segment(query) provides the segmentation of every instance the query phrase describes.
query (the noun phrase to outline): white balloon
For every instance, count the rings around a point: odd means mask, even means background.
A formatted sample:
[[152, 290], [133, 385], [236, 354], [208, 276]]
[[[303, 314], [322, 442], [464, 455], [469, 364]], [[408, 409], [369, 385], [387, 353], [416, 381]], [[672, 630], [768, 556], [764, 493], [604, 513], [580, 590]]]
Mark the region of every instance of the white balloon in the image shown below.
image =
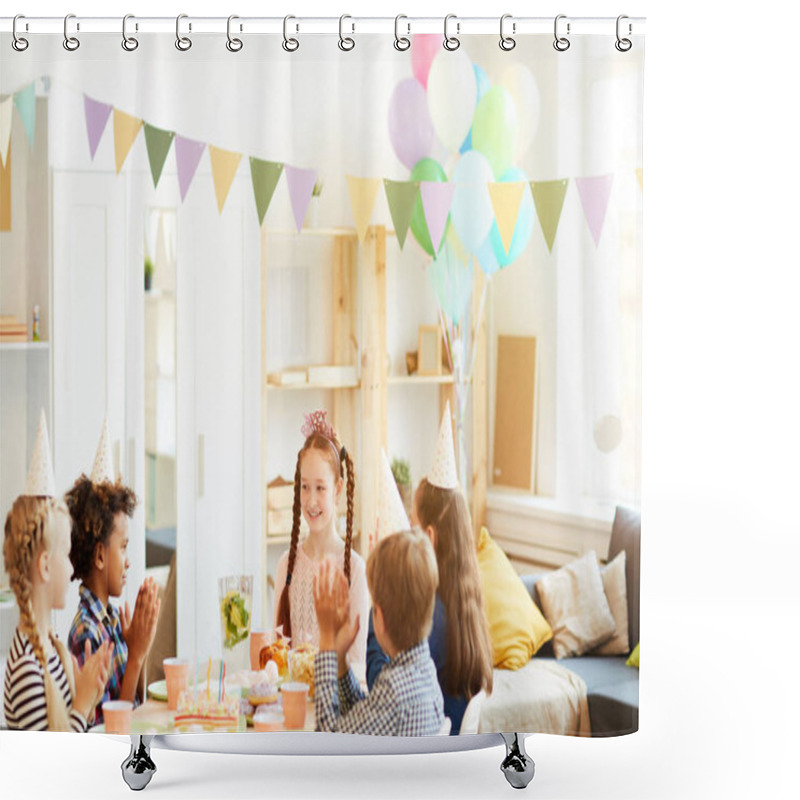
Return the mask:
[[471, 253], [476, 253], [488, 235], [494, 219], [494, 213], [488, 188], [488, 184], [494, 181], [494, 176], [488, 160], [479, 152], [472, 150], [463, 155], [453, 171], [451, 182], [456, 185], [451, 206], [451, 220], [464, 247]]
[[514, 101], [517, 112], [517, 138], [515, 160], [517, 163], [527, 150], [531, 143], [538, 127], [540, 118], [540, 94], [535, 77], [527, 67], [521, 64], [517, 64], [506, 69], [503, 74], [500, 83], [509, 93]]
[[442, 49], [433, 60], [428, 78], [427, 88], [429, 112], [435, 131], [442, 142], [452, 153], [458, 151], [470, 129], [477, 100], [477, 82], [472, 63], [466, 53], [461, 50], [452, 52]]

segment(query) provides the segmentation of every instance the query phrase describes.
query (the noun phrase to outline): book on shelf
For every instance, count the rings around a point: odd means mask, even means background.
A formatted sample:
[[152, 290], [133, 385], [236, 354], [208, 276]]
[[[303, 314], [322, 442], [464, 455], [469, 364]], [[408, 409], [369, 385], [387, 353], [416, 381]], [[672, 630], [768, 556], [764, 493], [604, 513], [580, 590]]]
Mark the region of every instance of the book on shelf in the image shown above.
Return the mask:
[[289, 369], [270, 373], [267, 376], [268, 383], [275, 386], [299, 385], [307, 383], [308, 379], [306, 369]]
[[308, 381], [311, 384], [322, 384], [330, 386], [351, 386], [356, 385], [358, 381], [356, 368], [355, 365], [316, 365], [307, 367]]

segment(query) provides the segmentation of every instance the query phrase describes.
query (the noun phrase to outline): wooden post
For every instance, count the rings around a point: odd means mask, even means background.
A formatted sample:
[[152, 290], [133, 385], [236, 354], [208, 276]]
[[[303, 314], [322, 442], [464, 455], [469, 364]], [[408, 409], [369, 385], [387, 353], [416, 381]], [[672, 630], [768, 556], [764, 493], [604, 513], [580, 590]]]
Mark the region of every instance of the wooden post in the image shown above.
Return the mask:
[[267, 404], [268, 396], [266, 375], [267, 377], [267, 239], [266, 226], [262, 225], [260, 232], [260, 270], [261, 316], [260, 325], [261, 349], [260, 390], [261, 401], [260, 416], [260, 456], [261, 528], [261, 568], [259, 574], [259, 580], [263, 581], [261, 594], [262, 600], [261, 619], [265, 621], [272, 618], [268, 613], [268, 594], [267, 575], [268, 571], [267, 532], [268, 513], [266, 481], [267, 467]]

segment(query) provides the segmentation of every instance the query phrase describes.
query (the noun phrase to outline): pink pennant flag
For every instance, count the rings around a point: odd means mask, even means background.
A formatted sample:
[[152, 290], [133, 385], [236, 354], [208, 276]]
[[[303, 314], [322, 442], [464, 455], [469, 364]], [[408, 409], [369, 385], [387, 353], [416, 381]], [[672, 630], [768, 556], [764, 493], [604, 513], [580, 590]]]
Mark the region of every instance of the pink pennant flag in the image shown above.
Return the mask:
[[613, 174], [575, 179], [586, 219], [596, 246], [598, 245], [606, 214], [613, 178]]
[[205, 143], [184, 138], [179, 135], [175, 135], [175, 149], [181, 200], [183, 202], [190, 186], [205, 147]]
[[90, 149], [91, 158], [93, 159], [96, 153], [99, 143], [112, 110], [112, 106], [92, 99], [84, 93], [84, 103], [85, 113]]
[[424, 214], [434, 253], [438, 253], [442, 240], [456, 187], [455, 183], [443, 182], [436, 182], [422, 181], [420, 185], [420, 193]]
[[304, 169], [285, 165], [284, 169], [286, 176], [293, 211], [298, 234], [302, 228], [303, 223], [313, 191], [318, 172], [314, 169]]

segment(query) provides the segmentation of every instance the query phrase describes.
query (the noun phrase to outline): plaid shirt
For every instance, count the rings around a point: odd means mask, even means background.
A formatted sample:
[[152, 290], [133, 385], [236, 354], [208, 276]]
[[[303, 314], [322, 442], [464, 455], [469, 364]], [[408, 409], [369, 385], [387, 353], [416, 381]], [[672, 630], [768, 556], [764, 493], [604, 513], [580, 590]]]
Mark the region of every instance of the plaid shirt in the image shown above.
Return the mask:
[[[110, 603], [104, 608], [99, 600], [85, 584], [81, 584], [79, 606], [68, 636], [68, 647], [82, 667], [85, 655], [84, 649], [87, 638], [91, 643], [92, 654], [106, 641], [113, 642], [113, 648], [109, 678], [105, 692], [96, 707], [94, 720], [89, 720], [90, 724], [97, 725], [103, 723], [102, 703], [119, 698], [128, 658], [128, 649], [122, 634], [121, 619], [118, 609]], [[139, 704], [138, 698], [134, 697], [134, 708]]]
[[417, 645], [400, 653], [383, 667], [368, 696], [362, 691], [351, 669], [339, 681], [336, 652], [326, 651], [318, 653], [315, 659], [315, 708], [317, 731], [325, 731], [380, 735], [411, 736], [436, 735], [441, 729], [444, 721], [443, 700], [427, 639]]

